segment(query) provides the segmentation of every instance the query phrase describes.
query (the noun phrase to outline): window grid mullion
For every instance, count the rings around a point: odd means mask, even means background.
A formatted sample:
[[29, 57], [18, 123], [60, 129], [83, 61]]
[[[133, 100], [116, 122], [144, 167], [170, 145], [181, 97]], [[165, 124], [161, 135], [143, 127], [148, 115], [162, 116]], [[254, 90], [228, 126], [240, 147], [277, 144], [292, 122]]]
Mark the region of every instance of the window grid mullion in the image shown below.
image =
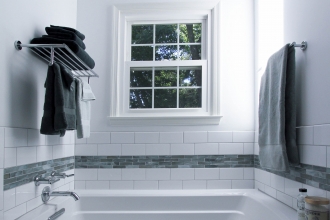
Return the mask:
[[155, 91], [154, 93], [155, 78], [155, 67], [153, 67], [152, 70], [152, 109], [154, 109], [155, 93], [154, 95]]
[[155, 40], [156, 36], [155, 38], [156, 33], [155, 35], [156, 30], [156, 26], [157, 25], [153, 24], [153, 61], [155, 61], [155, 42], [156, 44]]
[[179, 27], [179, 23], [177, 23], [177, 59], [179, 59], [179, 38], [180, 32]]
[[177, 109], [179, 109], [179, 66], [177, 66]]

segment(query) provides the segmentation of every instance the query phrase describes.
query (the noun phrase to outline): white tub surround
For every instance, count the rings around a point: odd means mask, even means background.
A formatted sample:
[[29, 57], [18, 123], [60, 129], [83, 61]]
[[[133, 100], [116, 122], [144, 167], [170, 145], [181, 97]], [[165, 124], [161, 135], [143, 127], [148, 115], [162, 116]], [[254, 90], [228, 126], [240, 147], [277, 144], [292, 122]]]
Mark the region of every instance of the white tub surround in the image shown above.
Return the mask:
[[[165, 220], [169, 219], [176, 220], [198, 220], [202, 219], [215, 220], [227, 220], [231, 219], [240, 220], [291, 220], [295, 218], [295, 211], [274, 199], [256, 190], [202, 190], [176, 191], [166, 190], [162, 191], [144, 190], [137, 191], [125, 190], [111, 191], [77, 190], [76, 193], [80, 196], [80, 200], [75, 202], [72, 198], [57, 198], [52, 200], [51, 204], [58, 204], [56, 211], [64, 207], [67, 212], [57, 219], [83, 220], [106, 220], [110, 219], [125, 220], [143, 219], [148, 220]], [[18, 219], [20, 220], [42, 220], [46, 219], [55, 212], [54, 205], [43, 205]]]

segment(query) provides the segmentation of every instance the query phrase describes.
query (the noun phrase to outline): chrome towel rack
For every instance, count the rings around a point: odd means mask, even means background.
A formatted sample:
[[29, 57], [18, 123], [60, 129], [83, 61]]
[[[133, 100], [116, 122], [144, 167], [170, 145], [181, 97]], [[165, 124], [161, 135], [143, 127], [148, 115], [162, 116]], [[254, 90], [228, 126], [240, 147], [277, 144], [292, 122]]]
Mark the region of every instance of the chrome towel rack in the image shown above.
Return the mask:
[[302, 41], [302, 43], [300, 44], [295, 43], [297, 42], [293, 42], [289, 45], [291, 46], [298, 47], [300, 47], [300, 49], [304, 51], [305, 50], [307, 49], [307, 42], [306, 41]]
[[[19, 41], [14, 41], [14, 45], [17, 50], [22, 50], [23, 47], [28, 47], [33, 52], [40, 57], [50, 65], [53, 65], [54, 62], [58, 62], [62, 64], [69, 69], [70, 69], [74, 76], [75, 77], [88, 77], [88, 83], [91, 76], [92, 77], [100, 77], [87, 65], [65, 44], [23, 44]], [[69, 53], [72, 57], [68, 56]]]

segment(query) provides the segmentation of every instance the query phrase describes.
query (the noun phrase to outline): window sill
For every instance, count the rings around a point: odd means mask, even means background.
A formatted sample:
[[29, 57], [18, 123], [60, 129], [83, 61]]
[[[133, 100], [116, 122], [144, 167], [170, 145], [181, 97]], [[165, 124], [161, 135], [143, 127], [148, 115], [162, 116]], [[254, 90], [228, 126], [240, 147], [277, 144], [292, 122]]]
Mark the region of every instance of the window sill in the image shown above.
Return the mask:
[[171, 125], [218, 125], [222, 116], [171, 116], [169, 117], [108, 117], [108, 124], [112, 126], [119, 126], [138, 125], [142, 126], [157, 125], [166, 125], [164, 126]]

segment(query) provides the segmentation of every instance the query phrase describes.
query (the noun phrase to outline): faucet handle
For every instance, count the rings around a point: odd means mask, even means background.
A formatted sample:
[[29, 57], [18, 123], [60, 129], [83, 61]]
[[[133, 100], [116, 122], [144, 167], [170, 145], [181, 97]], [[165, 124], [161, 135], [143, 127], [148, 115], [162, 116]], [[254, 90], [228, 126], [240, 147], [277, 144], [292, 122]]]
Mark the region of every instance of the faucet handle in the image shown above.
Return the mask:
[[61, 179], [57, 178], [51, 177], [45, 178], [43, 178], [41, 174], [36, 176], [35, 176], [34, 180], [35, 184], [35, 186], [39, 186], [41, 184], [52, 184], [59, 181]]
[[74, 176], [74, 174], [70, 174], [68, 175], [64, 173], [56, 173], [56, 171], [53, 171], [51, 174], [52, 177], [56, 177], [64, 179], [64, 178]]

